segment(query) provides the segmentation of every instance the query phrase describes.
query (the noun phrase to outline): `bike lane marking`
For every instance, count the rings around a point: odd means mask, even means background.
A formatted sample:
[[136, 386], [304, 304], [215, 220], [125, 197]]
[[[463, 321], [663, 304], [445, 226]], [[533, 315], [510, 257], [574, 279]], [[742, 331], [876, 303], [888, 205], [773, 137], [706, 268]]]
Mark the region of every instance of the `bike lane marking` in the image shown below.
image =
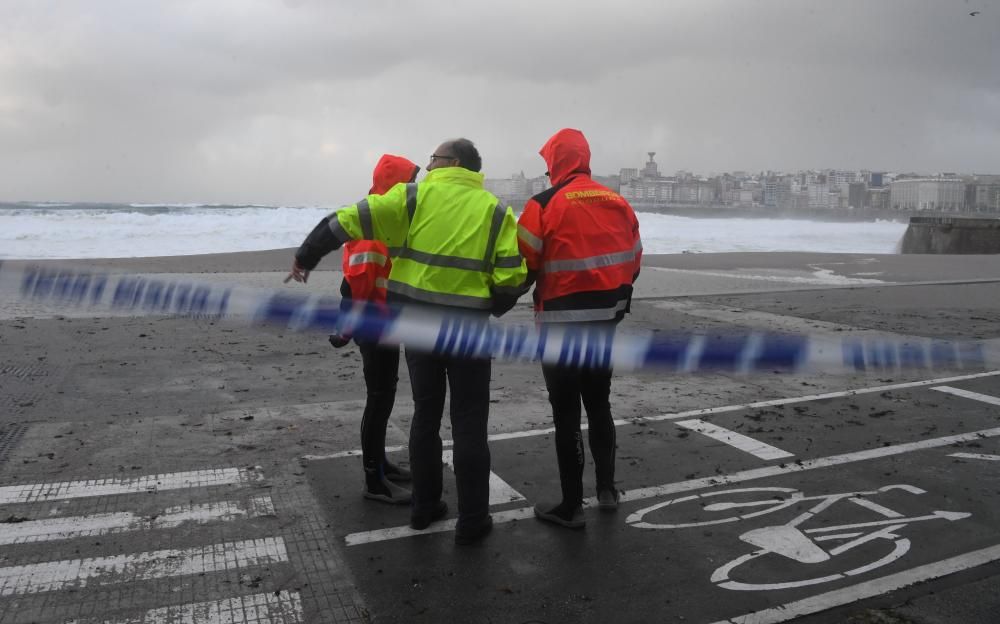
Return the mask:
[[969, 399], [994, 405], [1000, 406], [1000, 398], [975, 392], [965, 390], [948, 386], [938, 386], [931, 389], [941, 392]]
[[[813, 459], [802, 460], [797, 462], [751, 469], [725, 475], [720, 475], [625, 491], [621, 493], [620, 502], [624, 503], [734, 483], [876, 459], [965, 442], [1000, 436], [1000, 427], [936, 438]], [[455, 524], [453, 520], [433, 524], [423, 531], [416, 531], [407, 526], [393, 527], [352, 533], [344, 537], [346, 545], [351, 546], [454, 530]], [[494, 524], [498, 524], [533, 517], [533, 510], [530, 506], [518, 509], [492, 513]], [[595, 496], [584, 500], [583, 507], [594, 507], [598, 503]]]
[[702, 434], [708, 437], [734, 447], [764, 460], [768, 461], [793, 457], [793, 454], [773, 446], [723, 427], [697, 419], [677, 421], [677, 425]]
[[[764, 407], [769, 407], [882, 392], [991, 377], [1000, 375], [999, 370], [958, 376], [862, 388], [796, 397], [792, 397], [708, 408], [703, 408], [628, 419], [618, 419], [614, 421], [615, 426], [624, 426], [647, 422], [656, 422], [739, 411]], [[492, 442], [548, 435], [554, 433], [554, 427], [493, 434], [487, 438]], [[335, 459], [362, 455], [359, 448], [322, 455], [303, 455], [302, 460], [309, 461]], [[386, 452], [397, 452], [406, 450], [406, 446], [386, 446]], [[453, 440], [443, 440], [442, 445], [447, 448], [453, 446]], [[588, 425], [582, 424], [581, 429], [586, 430]]]
[[776, 624], [877, 596], [918, 583], [942, 577], [1000, 560], [1000, 544], [960, 555], [847, 587], [813, 596], [774, 607], [718, 621], [712, 624]]

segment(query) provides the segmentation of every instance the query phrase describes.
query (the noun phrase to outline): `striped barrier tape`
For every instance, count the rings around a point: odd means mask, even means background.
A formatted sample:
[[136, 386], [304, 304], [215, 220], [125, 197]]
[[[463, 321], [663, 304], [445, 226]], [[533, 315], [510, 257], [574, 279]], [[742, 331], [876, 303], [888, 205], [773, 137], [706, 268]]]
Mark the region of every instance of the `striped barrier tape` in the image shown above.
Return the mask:
[[679, 373], [719, 371], [740, 372], [789, 372], [810, 370], [834, 372], [876, 371], [881, 373], [909, 369], [982, 369], [1000, 363], [996, 350], [982, 343], [920, 339], [833, 339], [808, 335], [746, 332], [711, 335], [694, 333], [663, 336], [651, 333], [633, 333], [572, 324], [553, 324], [539, 327], [496, 322], [479, 317], [414, 306], [384, 310], [360, 303], [342, 308], [341, 298], [213, 284], [191, 280], [164, 279], [148, 275], [79, 270], [64, 266], [0, 263], [0, 296], [72, 310], [106, 310], [120, 313], [226, 319], [250, 324], [265, 323], [297, 330], [316, 330], [351, 335], [361, 340], [404, 345], [408, 348], [461, 357], [490, 357], [503, 361], [537, 361], [568, 366], [612, 367], [618, 370], [658, 369]]

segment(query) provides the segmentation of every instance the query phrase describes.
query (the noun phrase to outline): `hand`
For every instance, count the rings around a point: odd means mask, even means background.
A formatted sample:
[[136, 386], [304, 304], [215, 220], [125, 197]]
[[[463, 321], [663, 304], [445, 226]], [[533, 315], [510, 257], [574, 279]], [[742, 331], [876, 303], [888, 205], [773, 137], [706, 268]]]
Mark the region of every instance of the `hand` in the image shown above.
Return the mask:
[[351, 338], [342, 334], [338, 333], [332, 333], [328, 336], [328, 340], [334, 348], [340, 348], [346, 345], [350, 342]]
[[307, 283], [310, 271], [303, 268], [299, 265], [297, 261], [293, 261], [293, 265], [291, 271], [282, 282], [287, 283], [291, 280], [302, 283]]

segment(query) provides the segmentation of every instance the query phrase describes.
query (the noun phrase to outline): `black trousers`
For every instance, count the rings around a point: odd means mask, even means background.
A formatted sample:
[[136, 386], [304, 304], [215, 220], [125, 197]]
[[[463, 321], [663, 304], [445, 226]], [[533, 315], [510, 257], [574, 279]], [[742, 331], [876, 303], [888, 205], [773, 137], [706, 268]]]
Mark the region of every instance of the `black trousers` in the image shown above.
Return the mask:
[[487, 441], [491, 363], [490, 359], [473, 359], [457, 358], [407, 350], [406, 357], [413, 393], [414, 415], [411, 424], [409, 442], [414, 513], [431, 513], [442, 496], [442, 444], [440, 429], [447, 389], [451, 391], [450, 414], [454, 444], [453, 463], [457, 486], [458, 510], [458, 530], [479, 525], [489, 513], [490, 452]]
[[595, 465], [597, 490], [614, 489], [616, 433], [609, 401], [612, 371], [608, 369], [564, 368], [543, 364], [543, 374], [553, 412], [557, 458], [559, 470], [563, 502], [572, 505], [579, 505], [583, 499], [582, 479], [585, 465], [585, 456], [581, 428], [581, 399], [587, 414], [589, 446]]
[[361, 438], [363, 461], [366, 479], [370, 479], [376, 482], [382, 479], [382, 464], [385, 458], [385, 441], [387, 424], [393, 409], [397, 386], [400, 349], [397, 345], [382, 346], [375, 343], [359, 342], [359, 347], [362, 355], [363, 371], [367, 393], [361, 428]]

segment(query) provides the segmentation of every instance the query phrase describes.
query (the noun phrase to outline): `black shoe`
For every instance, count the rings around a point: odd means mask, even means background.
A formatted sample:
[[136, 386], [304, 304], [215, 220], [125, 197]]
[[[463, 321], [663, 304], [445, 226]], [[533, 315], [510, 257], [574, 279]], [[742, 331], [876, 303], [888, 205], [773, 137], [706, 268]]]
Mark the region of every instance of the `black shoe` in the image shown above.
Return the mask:
[[578, 505], [568, 508], [561, 503], [557, 505], [541, 503], [537, 503], [534, 508], [534, 513], [536, 517], [542, 520], [554, 523], [568, 528], [579, 529], [584, 527], [586, 523], [582, 508], [582, 506]]
[[619, 504], [620, 492], [616, 489], [612, 488], [599, 490], [597, 496], [598, 504], [598, 508], [603, 511], [613, 511], [617, 510]]
[[459, 545], [470, 545], [475, 543], [490, 533], [493, 527], [493, 521], [491, 516], [487, 515], [484, 521], [481, 522], [472, 529], [457, 529], [455, 535], [455, 543]]
[[414, 511], [411, 515], [410, 528], [417, 530], [424, 530], [433, 522], [441, 519], [448, 513], [448, 507], [445, 502], [439, 500], [436, 504], [435, 508], [428, 512], [418, 513]]
[[385, 460], [382, 467], [383, 469], [383, 475], [389, 480], [395, 482], [408, 482], [412, 481], [412, 476], [410, 470], [391, 463]]
[[411, 501], [411, 492], [387, 480], [383, 479], [380, 483], [366, 485], [364, 493], [364, 498], [394, 504], [409, 504]]

